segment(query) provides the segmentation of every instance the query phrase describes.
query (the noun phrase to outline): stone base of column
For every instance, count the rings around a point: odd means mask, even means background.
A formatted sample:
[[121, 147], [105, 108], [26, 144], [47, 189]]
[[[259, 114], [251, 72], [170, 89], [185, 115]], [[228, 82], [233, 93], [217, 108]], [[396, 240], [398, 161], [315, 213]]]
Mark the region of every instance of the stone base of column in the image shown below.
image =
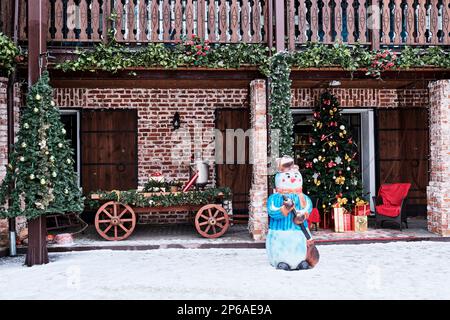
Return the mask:
[[450, 236], [449, 220], [450, 214], [450, 185], [443, 183], [431, 182], [427, 189], [428, 207], [427, 206], [428, 229], [429, 231], [442, 236]]

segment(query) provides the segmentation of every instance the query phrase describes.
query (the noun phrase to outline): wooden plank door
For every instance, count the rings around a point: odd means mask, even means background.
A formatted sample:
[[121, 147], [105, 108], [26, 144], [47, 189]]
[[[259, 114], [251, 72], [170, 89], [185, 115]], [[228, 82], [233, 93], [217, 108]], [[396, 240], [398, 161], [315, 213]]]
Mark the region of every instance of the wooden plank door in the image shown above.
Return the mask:
[[408, 215], [426, 215], [426, 209], [427, 201], [426, 190], [429, 180], [429, 139], [428, 116], [427, 110], [422, 108], [406, 108], [404, 109], [396, 109], [378, 110], [377, 114], [378, 124], [378, 188], [383, 183], [407, 182], [411, 183], [411, 188], [409, 192]]
[[98, 190], [127, 190], [137, 188], [137, 114], [136, 110], [122, 110], [96, 111], [83, 111], [81, 119], [81, 146], [82, 150], [81, 173], [82, 186], [85, 193]]
[[245, 164], [238, 164], [238, 142], [236, 138], [232, 144], [234, 148], [234, 159], [227, 159], [226, 146], [230, 144], [227, 140], [226, 129], [242, 129], [244, 132], [250, 128], [250, 117], [247, 109], [220, 109], [216, 111], [216, 128], [222, 133], [223, 141], [222, 146], [218, 145], [216, 139], [216, 148], [222, 148], [223, 152], [223, 164], [217, 164], [216, 169], [217, 185], [221, 187], [225, 186], [231, 188], [233, 195], [233, 209], [235, 214], [248, 214], [249, 198], [249, 192], [251, 184], [252, 166], [249, 162], [249, 139], [245, 139]]

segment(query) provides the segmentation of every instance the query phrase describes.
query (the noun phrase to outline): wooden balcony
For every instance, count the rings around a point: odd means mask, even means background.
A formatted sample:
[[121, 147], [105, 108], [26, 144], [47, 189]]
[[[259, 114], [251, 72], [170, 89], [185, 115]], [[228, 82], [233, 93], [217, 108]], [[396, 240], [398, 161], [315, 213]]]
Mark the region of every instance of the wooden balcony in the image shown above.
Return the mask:
[[[283, 42], [286, 48], [294, 51], [308, 42], [319, 42], [328, 43], [341, 42], [350, 44], [359, 43], [374, 47], [411, 45], [415, 46], [450, 45], [450, 0], [316, 0], [164, 0], [48, 0], [47, 37], [49, 45], [53, 47], [80, 46], [108, 40], [108, 29], [115, 28], [115, 41], [131, 44], [154, 42], [170, 43], [179, 40], [181, 36], [189, 36], [195, 34], [214, 43], [265, 43], [272, 45], [274, 41]], [[18, 33], [20, 42], [25, 45], [27, 41], [27, 13], [29, 0], [20, 0]], [[0, 30], [7, 34], [12, 34], [12, 26], [10, 22], [11, 1], [2, 1], [0, 3]]]

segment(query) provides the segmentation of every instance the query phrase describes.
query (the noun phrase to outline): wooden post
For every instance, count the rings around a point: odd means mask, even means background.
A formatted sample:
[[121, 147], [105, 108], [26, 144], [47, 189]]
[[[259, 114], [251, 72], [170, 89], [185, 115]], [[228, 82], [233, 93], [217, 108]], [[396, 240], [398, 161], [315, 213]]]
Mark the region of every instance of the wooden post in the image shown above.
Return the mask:
[[274, 0], [275, 26], [275, 47], [277, 52], [284, 51], [285, 49], [285, 27], [284, 4], [284, 0]]
[[[371, 49], [374, 50], [378, 50], [380, 47], [380, 33], [381, 23], [380, 19], [381, 19], [380, 13], [381, 13], [381, 9], [379, 8], [380, 10], [374, 9], [369, 13], [373, 16], [370, 17], [372, 22], [372, 26], [368, 26], [370, 27], [371, 41]], [[372, 0], [370, 4], [374, 5], [378, 2]]]
[[[48, 9], [48, 0], [29, 0], [28, 9], [28, 84], [30, 88], [39, 78], [46, 63], [45, 54], [47, 50], [46, 45], [46, 41], [48, 30]], [[46, 239], [46, 219], [44, 215], [35, 219], [28, 221], [28, 247], [25, 265], [30, 266], [49, 263]]]

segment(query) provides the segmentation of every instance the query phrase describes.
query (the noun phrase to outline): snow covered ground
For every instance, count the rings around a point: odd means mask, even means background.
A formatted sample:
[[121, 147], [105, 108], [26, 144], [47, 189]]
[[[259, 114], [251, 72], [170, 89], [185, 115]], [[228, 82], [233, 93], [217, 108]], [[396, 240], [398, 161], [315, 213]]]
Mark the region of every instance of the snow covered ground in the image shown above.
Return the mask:
[[170, 249], [143, 251], [111, 251], [107, 250], [71, 253], [50, 254], [51, 264], [29, 268], [22, 266], [24, 257], [0, 259], [0, 299], [202, 299], [450, 299], [450, 242], [397, 242], [384, 244], [340, 245], [318, 246], [322, 258], [315, 270], [287, 272], [273, 269], [268, 263], [264, 249]]

